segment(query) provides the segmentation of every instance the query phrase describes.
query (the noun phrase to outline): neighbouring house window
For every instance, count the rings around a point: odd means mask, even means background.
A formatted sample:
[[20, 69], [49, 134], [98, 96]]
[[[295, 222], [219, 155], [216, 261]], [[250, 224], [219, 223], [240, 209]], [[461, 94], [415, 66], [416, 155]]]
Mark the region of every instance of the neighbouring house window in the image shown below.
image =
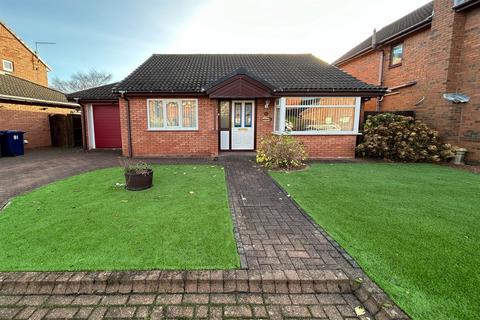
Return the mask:
[[403, 43], [401, 43], [399, 44], [393, 45], [391, 48], [391, 57], [390, 66], [397, 66], [402, 64], [403, 56]]
[[14, 68], [13, 66], [13, 62], [9, 60], [2, 60], [3, 68], [3, 70], [8, 72], [12, 72], [14, 71], [13, 68]]
[[147, 99], [147, 122], [149, 130], [198, 130], [198, 104], [196, 99]]
[[360, 107], [360, 97], [289, 97], [287, 98], [281, 98], [275, 108], [275, 117], [274, 132], [279, 133], [304, 134], [347, 134], [358, 133], [358, 126]]

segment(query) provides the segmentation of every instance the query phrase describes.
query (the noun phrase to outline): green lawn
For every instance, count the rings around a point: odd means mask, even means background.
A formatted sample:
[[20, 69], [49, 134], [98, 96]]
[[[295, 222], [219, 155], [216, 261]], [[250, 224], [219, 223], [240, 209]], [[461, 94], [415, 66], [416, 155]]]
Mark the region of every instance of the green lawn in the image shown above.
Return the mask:
[[272, 172], [271, 174], [313, 218], [320, 225], [353, 256], [371, 278], [375, 281], [414, 319], [479, 319], [480, 312], [480, 175], [430, 164], [313, 164], [308, 170], [291, 173]]
[[150, 269], [168, 269], [239, 268], [239, 262], [228, 203], [223, 167], [204, 165], [180, 165], [164, 166], [156, 165], [154, 169], [154, 187], [144, 191], [131, 192], [114, 184], [124, 182], [122, 168], [112, 168], [95, 171], [61, 180], [13, 199], [12, 204], [0, 213], [0, 271], [101, 270]]

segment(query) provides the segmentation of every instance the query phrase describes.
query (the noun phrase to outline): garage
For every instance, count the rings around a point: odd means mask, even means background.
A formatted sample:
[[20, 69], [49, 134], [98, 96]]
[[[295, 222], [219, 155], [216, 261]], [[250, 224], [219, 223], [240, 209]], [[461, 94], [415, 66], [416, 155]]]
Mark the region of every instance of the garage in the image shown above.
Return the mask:
[[67, 95], [68, 99], [76, 102], [80, 104], [82, 111], [82, 122], [84, 149], [122, 149], [120, 122], [120, 113], [118, 96], [113, 93], [113, 88], [117, 83], [111, 83], [111, 84], [84, 90]]
[[94, 134], [95, 148], [121, 148], [120, 114], [118, 104], [92, 104], [93, 130]]

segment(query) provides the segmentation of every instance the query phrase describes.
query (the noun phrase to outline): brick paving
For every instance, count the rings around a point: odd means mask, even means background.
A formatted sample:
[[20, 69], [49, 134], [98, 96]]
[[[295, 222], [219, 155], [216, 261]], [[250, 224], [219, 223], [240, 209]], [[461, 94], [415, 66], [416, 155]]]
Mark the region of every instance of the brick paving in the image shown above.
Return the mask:
[[275, 270], [332, 270], [339, 269], [348, 270], [358, 267], [356, 263], [328, 239], [324, 231], [308, 218], [270, 177], [259, 167], [252, 162], [240, 157], [225, 160], [225, 170], [227, 178], [230, 205], [235, 217], [244, 267], [250, 269]]
[[[263, 170], [243, 156], [219, 158], [219, 163], [225, 166], [229, 197], [238, 249], [242, 270], [183, 271], [81, 272], [52, 272], [0, 273], [0, 319], [92, 319], [117, 318], [158, 319], [200, 318], [211, 319], [249, 318], [256, 319], [409, 319], [406, 315], [369, 279], [352, 259], [312, 220], [289, 197]], [[120, 154], [115, 151], [86, 152], [79, 150], [48, 149], [27, 151], [26, 157], [0, 158], [0, 204], [15, 195], [46, 183], [78, 173], [120, 164]], [[208, 162], [212, 160], [172, 159], [149, 159], [148, 162], [167, 163], [188, 163]], [[365, 314], [358, 316], [355, 308], [366, 308]]]
[[97, 169], [119, 165], [120, 151], [109, 150], [101, 151], [91, 151], [87, 152], [76, 148], [67, 149], [61, 148], [43, 148], [41, 149], [25, 150], [25, 156], [9, 157], [0, 157], [0, 208], [12, 197], [32, 189], [72, 175]]
[[124, 294], [121, 299], [112, 298], [112, 295], [83, 295], [82, 303], [73, 304], [69, 301], [77, 298], [77, 295], [66, 295], [44, 296], [45, 301], [39, 305], [29, 300], [27, 296], [0, 296], [0, 300], [4, 301], [0, 307], [0, 319], [107, 319], [111, 318], [148, 319], [180, 318], [213, 319], [235, 318], [270, 319], [316, 318], [321, 319], [359, 319], [353, 309], [361, 304], [353, 294], [283, 294], [285, 295], [252, 293], [206, 294]]

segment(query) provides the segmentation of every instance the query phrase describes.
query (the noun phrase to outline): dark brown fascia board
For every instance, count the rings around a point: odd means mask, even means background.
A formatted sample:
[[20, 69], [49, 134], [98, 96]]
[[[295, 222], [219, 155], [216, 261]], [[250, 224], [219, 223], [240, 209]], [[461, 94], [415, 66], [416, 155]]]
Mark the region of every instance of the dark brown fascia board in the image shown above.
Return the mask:
[[[292, 96], [298, 97], [299, 96], [336, 96], [367, 97], [374, 97], [383, 96], [387, 91], [386, 87], [384, 90], [343, 90], [301, 91], [276, 91], [272, 93], [272, 98]], [[127, 91], [127, 96], [132, 97], [200, 97], [208, 97], [208, 94], [204, 92], [141, 92], [128, 93]]]
[[331, 96], [336, 97], [340, 96], [341, 97], [379, 97], [385, 95], [386, 91], [380, 91], [382, 92], [376, 91], [312, 91], [308, 92], [302, 91], [293, 91], [289, 92], [285, 92], [275, 93], [273, 97], [299, 97], [297, 96], [308, 97], [319, 96], [326, 97]]
[[432, 21], [433, 15], [419, 23], [398, 33], [387, 38], [377, 43], [376, 47], [371, 46], [362, 50], [351, 56], [339, 61], [334, 61], [333, 65], [341, 68], [341, 65], [375, 50], [379, 47], [385, 45], [398, 41], [401, 38], [403, 38], [428, 26], [430, 26]]
[[476, 5], [480, 4], [480, 0], [475, 0], [473, 1], [467, 1], [459, 5], [452, 7], [452, 9], [456, 12], [460, 12], [470, 8]]
[[[142, 97], [149, 96], [170, 97], [184, 97], [205, 96], [209, 96], [204, 92], [195, 92], [189, 91], [191, 92], [169, 91], [137, 91], [133, 92], [125, 91], [125, 95], [128, 97]], [[120, 99], [120, 95], [119, 93], [119, 97]]]
[[239, 79], [239, 78], [244, 80], [248, 82], [253, 85], [263, 89], [266, 91], [272, 91], [272, 88], [267, 86], [267, 85], [256, 79], [246, 74], [238, 74], [240, 75], [235, 75], [223, 81], [218, 83], [211, 87], [205, 90], [206, 93], [209, 94], [229, 84], [233, 83]]
[[71, 99], [67, 99], [70, 101], [75, 101], [75, 99], [78, 99], [78, 103], [80, 104], [99, 103], [113, 103], [117, 102], [118, 104], [118, 99], [87, 99], [77, 98], [73, 98]]

